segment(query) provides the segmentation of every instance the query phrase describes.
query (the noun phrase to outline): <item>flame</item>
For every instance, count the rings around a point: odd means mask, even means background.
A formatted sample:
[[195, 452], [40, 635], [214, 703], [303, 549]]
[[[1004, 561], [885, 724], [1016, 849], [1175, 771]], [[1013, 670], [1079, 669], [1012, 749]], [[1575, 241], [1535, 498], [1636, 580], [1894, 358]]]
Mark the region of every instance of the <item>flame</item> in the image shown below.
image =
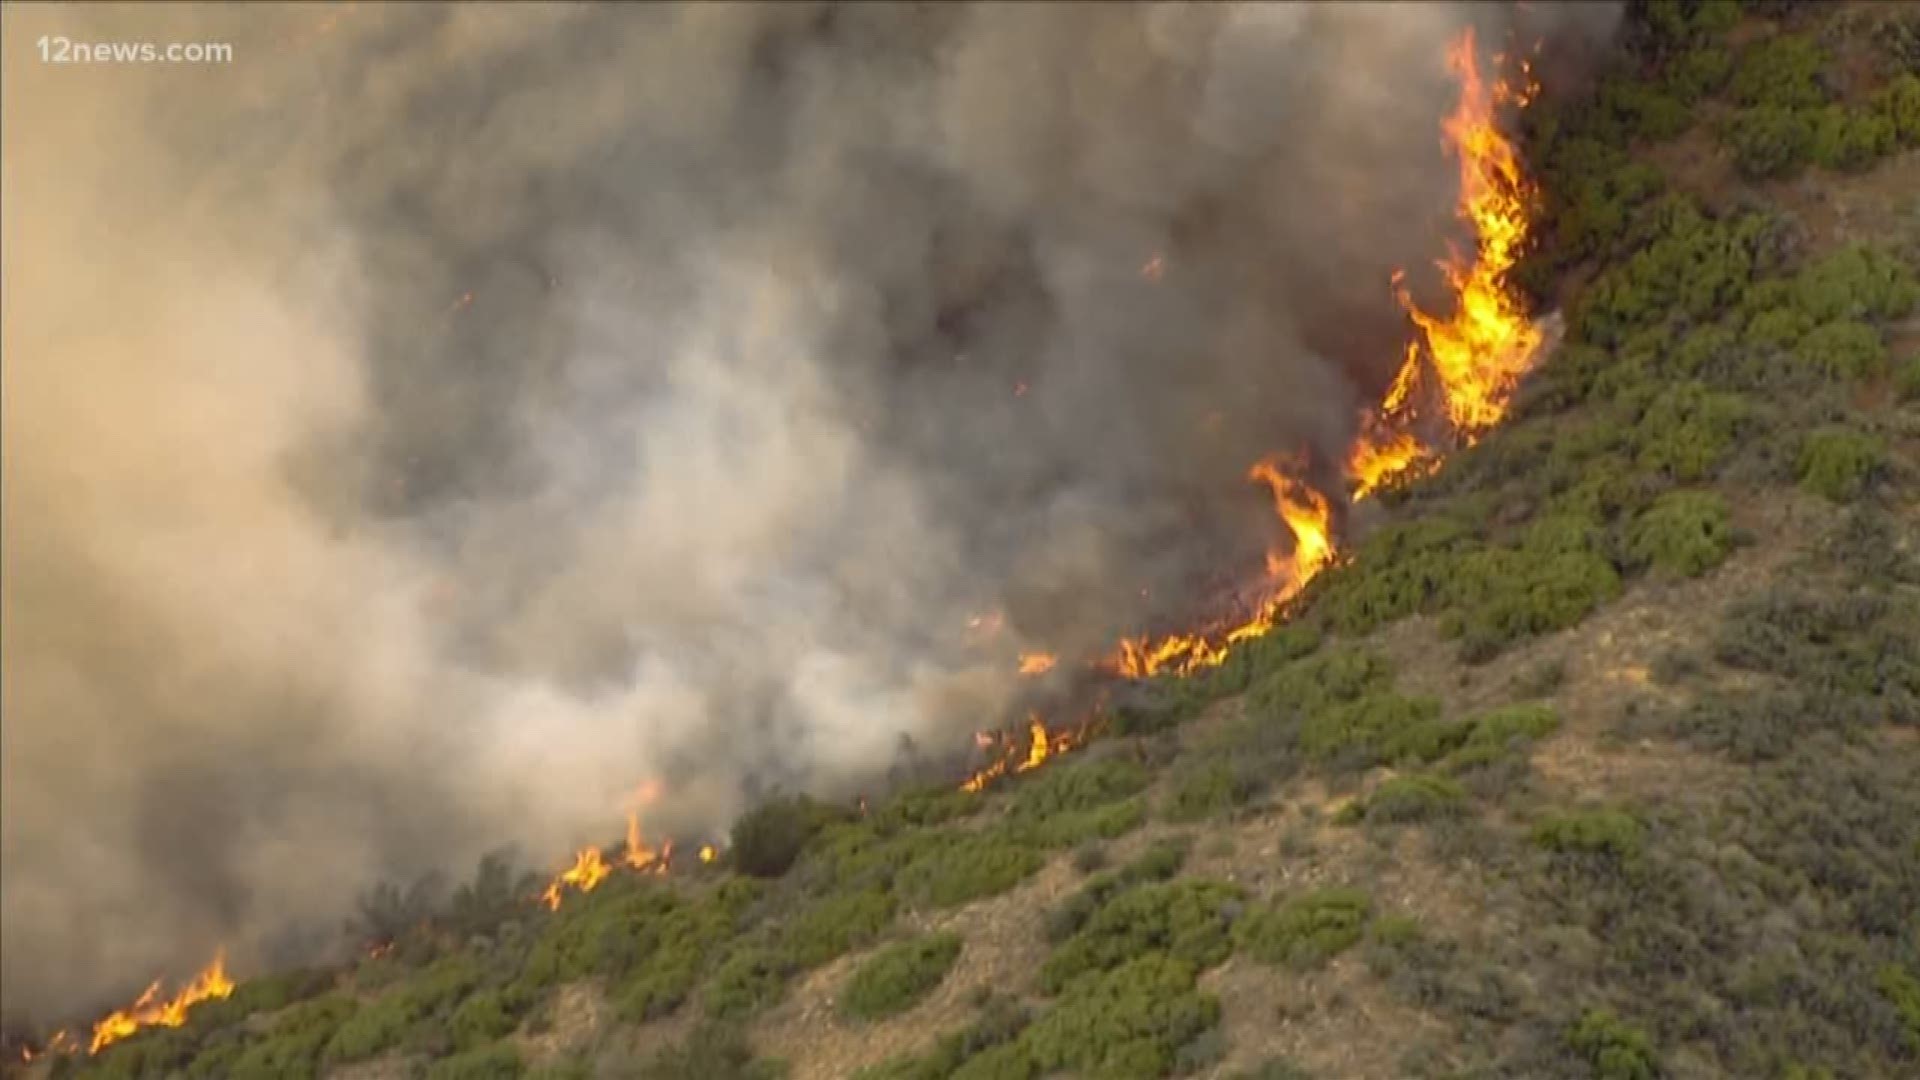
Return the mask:
[[1542, 336], [1507, 280], [1527, 239], [1532, 188], [1523, 173], [1517, 152], [1495, 123], [1495, 108], [1501, 104], [1527, 105], [1536, 90], [1529, 67], [1523, 64], [1518, 83], [1486, 84], [1476, 64], [1475, 36], [1469, 27], [1449, 49], [1448, 64], [1463, 86], [1459, 106], [1442, 124], [1446, 144], [1459, 157], [1462, 194], [1459, 216], [1472, 226], [1477, 240], [1475, 257], [1468, 259], [1457, 253], [1438, 264], [1457, 298], [1454, 316], [1445, 320], [1421, 310], [1397, 279], [1395, 285], [1400, 302], [1423, 335], [1425, 350], [1411, 349], [1395, 386], [1411, 385], [1423, 354], [1428, 359], [1452, 429], [1470, 445], [1503, 418], [1519, 381], [1536, 359]]
[[1043, 652], [1034, 652], [1030, 653], [1022, 653], [1019, 658], [1019, 674], [1026, 676], [1037, 676], [1053, 670], [1059, 660], [1056, 655]]
[[[1469, 28], [1450, 45], [1447, 59], [1462, 88], [1458, 106], [1442, 123], [1443, 139], [1460, 161], [1461, 189], [1460, 217], [1471, 225], [1477, 242], [1471, 258], [1456, 252], [1439, 264], [1456, 299], [1454, 315], [1444, 319], [1418, 308], [1397, 272], [1391, 285], [1418, 332], [1379, 405], [1361, 415], [1360, 431], [1343, 465], [1351, 484], [1350, 503], [1364, 499], [1395, 478], [1431, 472], [1439, 464], [1439, 450], [1424, 443], [1414, 429], [1418, 398], [1430, 378], [1453, 438], [1470, 446], [1504, 417], [1519, 381], [1537, 359], [1542, 337], [1507, 278], [1526, 244], [1533, 191], [1521, 168], [1519, 154], [1495, 123], [1497, 106], [1526, 107], [1538, 89], [1527, 61], [1520, 61], [1518, 78], [1487, 84], [1478, 68], [1475, 37]], [[1233, 645], [1265, 634], [1284, 617], [1288, 603], [1320, 572], [1337, 560], [1331, 499], [1303, 479], [1302, 463], [1269, 458], [1255, 464], [1247, 475], [1271, 489], [1275, 510], [1294, 543], [1268, 552], [1265, 595], [1250, 617], [1190, 633], [1124, 638], [1102, 666], [1124, 677], [1187, 676], [1222, 664]]]
[[712, 864], [717, 858], [718, 853], [714, 846], [710, 845], [703, 845], [699, 850], [698, 855], [700, 862], [704, 864]]
[[999, 753], [995, 760], [962, 783], [959, 789], [966, 792], [978, 792], [1005, 775], [1023, 773], [1038, 768], [1051, 758], [1068, 752], [1085, 742], [1091, 732], [1091, 722], [1083, 723], [1079, 729], [1055, 731], [1048, 729], [1042, 717], [1036, 712], [1029, 715], [1026, 739], [1018, 740], [1003, 734], [977, 733], [975, 743], [985, 749], [997, 749]]
[[224, 952], [217, 952], [210, 964], [170, 999], [162, 1002], [159, 998], [161, 982], [156, 980], [128, 1007], [115, 1011], [95, 1023], [88, 1054], [96, 1054], [110, 1044], [133, 1034], [144, 1027], [155, 1026], [178, 1027], [184, 1024], [189, 1010], [201, 1001], [227, 998], [236, 987], [224, 969]]
[[656, 850], [645, 843], [641, 833], [640, 811], [658, 801], [659, 787], [655, 781], [648, 781], [638, 789], [627, 812], [625, 842], [622, 858], [627, 867], [635, 870], [664, 872], [671, 854], [671, 841], [666, 842], [661, 849]]
[[583, 893], [591, 891], [611, 873], [611, 868], [604, 859], [601, 850], [596, 847], [587, 847], [577, 852], [572, 866], [555, 877], [539, 897], [552, 910], [558, 910], [561, 904], [565, 887], [571, 886]]

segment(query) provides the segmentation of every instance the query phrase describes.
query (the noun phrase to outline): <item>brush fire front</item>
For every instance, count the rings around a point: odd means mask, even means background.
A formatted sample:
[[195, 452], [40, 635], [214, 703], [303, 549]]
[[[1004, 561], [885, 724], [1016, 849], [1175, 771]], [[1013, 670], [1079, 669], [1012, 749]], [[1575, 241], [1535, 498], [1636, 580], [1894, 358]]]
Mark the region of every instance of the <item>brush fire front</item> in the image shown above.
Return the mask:
[[[1515, 149], [1497, 125], [1499, 109], [1525, 108], [1535, 89], [1525, 64], [1491, 84], [1481, 73], [1471, 30], [1452, 43], [1447, 58], [1462, 87], [1458, 106], [1441, 127], [1445, 145], [1458, 158], [1461, 190], [1458, 212], [1476, 240], [1472, 253], [1455, 252], [1440, 265], [1454, 302], [1445, 316], [1421, 309], [1396, 275], [1391, 283], [1414, 332], [1398, 371], [1378, 403], [1357, 417], [1357, 435], [1339, 468], [1344, 490], [1315, 485], [1305, 455], [1271, 455], [1248, 465], [1246, 480], [1261, 489], [1274, 511], [1276, 540], [1250, 593], [1192, 629], [1122, 636], [1108, 654], [1077, 662], [1031, 646], [1010, 660], [1010, 673], [1032, 682], [1028, 700], [1045, 701], [1013, 729], [976, 733], [970, 773], [959, 787], [970, 794], [1041, 767], [1087, 743], [1097, 732], [1112, 684], [1159, 677], [1188, 677], [1217, 667], [1240, 645], [1284, 623], [1303, 588], [1342, 559], [1340, 525], [1348, 508], [1391, 486], [1437, 470], [1449, 448], [1474, 443], [1503, 419], [1521, 379], [1537, 363], [1551, 332], [1531, 319], [1508, 278], [1528, 239], [1534, 196]], [[657, 784], [648, 783], [628, 801], [624, 842], [614, 848], [582, 847], [529, 902], [557, 911], [571, 894], [589, 893], [615, 873], [667, 874], [686, 864], [672, 840], [648, 841], [642, 817], [662, 796]], [[132, 1003], [94, 1023], [87, 1053], [94, 1054], [148, 1026], [180, 1026], [196, 1004], [234, 992], [220, 955], [206, 969], [164, 1002], [157, 981]], [[989, 644], [1004, 627], [1005, 615], [995, 610], [968, 620], [971, 640]], [[61, 1030], [37, 1050], [22, 1049], [21, 1059], [79, 1051], [78, 1040]], [[709, 844], [696, 849], [700, 865], [717, 861], [721, 852]], [[1141, 272], [1152, 280], [1165, 271], [1158, 255]]]

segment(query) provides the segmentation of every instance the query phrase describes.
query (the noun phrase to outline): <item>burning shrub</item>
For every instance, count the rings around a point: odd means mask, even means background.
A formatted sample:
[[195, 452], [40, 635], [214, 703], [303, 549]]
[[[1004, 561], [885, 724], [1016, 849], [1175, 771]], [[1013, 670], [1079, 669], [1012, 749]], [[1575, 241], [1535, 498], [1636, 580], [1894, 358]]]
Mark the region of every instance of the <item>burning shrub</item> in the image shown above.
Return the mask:
[[901, 870], [896, 885], [902, 897], [914, 904], [936, 908], [950, 907], [1006, 892], [1044, 865], [1044, 858], [1032, 848], [996, 834], [967, 834], [924, 854]]
[[1878, 437], [1842, 427], [1830, 427], [1810, 433], [1802, 444], [1798, 465], [1799, 480], [1803, 488], [1835, 502], [1846, 502], [1858, 497], [1884, 465], [1885, 449]]
[[845, 812], [803, 796], [796, 796], [773, 800], [743, 815], [731, 830], [730, 857], [735, 868], [750, 876], [772, 878], [784, 875], [797, 859], [809, 841], [829, 823], [845, 817]]
[[1598, 1080], [1653, 1080], [1661, 1074], [1649, 1040], [1644, 1033], [1622, 1021], [1606, 1010], [1587, 1010], [1569, 1030], [1567, 1040], [1569, 1047], [1589, 1064]]
[[1195, 990], [1197, 970], [1189, 963], [1156, 954], [1135, 959], [1115, 969], [1081, 976], [1061, 996], [1059, 1002], [1024, 1030], [1008, 1063], [1026, 1058], [1027, 1071], [961, 1072], [957, 1076], [1032, 1076], [1064, 1071], [1129, 1080], [1147, 1080], [1169, 1074], [1180, 1049], [1216, 1025], [1221, 1011], [1216, 997]]
[[1732, 538], [1728, 511], [1724, 500], [1712, 492], [1696, 491], [1675, 491], [1664, 495], [1634, 522], [1629, 551], [1637, 564], [1680, 576], [1695, 577], [1720, 564], [1731, 550]]
[[1252, 910], [1235, 925], [1235, 937], [1239, 947], [1260, 962], [1295, 967], [1317, 966], [1360, 941], [1371, 914], [1371, 902], [1365, 893], [1349, 888], [1333, 888], [1302, 895], [1275, 906], [1266, 906]]
[[1194, 878], [1163, 883], [1143, 884], [1121, 892], [1100, 906], [1073, 937], [1054, 951], [1040, 970], [1040, 984], [1045, 992], [1057, 993], [1086, 972], [1111, 970], [1127, 962], [1151, 954], [1162, 954], [1203, 969], [1223, 961], [1232, 949], [1230, 933], [1233, 915], [1245, 900], [1243, 891], [1234, 886]]
[[886, 947], [855, 970], [840, 995], [839, 1003], [842, 1013], [859, 1019], [874, 1020], [896, 1015], [915, 1006], [943, 981], [961, 953], [964, 941], [957, 933], [943, 932], [918, 936]]

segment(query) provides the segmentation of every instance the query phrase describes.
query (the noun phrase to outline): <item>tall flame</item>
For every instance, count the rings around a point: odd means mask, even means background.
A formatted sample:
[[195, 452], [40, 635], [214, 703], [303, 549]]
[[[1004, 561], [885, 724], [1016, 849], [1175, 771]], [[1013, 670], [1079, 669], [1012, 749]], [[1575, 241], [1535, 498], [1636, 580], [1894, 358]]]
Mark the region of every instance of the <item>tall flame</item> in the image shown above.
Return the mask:
[[[1455, 297], [1454, 313], [1445, 319], [1418, 308], [1397, 272], [1391, 284], [1418, 333], [1379, 405], [1361, 415], [1360, 430], [1344, 463], [1354, 503], [1366, 498], [1392, 480], [1433, 471], [1444, 448], [1427, 445], [1414, 427], [1419, 400], [1429, 378], [1454, 441], [1472, 444], [1505, 416], [1518, 383], [1537, 358], [1542, 337], [1507, 278], [1526, 244], [1533, 191], [1522, 170], [1518, 153], [1497, 126], [1496, 108], [1504, 103], [1524, 107], [1535, 91], [1530, 70], [1523, 61], [1516, 81], [1487, 84], [1478, 68], [1475, 35], [1468, 28], [1450, 45], [1446, 60], [1462, 86], [1458, 107], [1441, 123], [1444, 142], [1460, 161], [1461, 195], [1458, 215], [1473, 228], [1476, 241], [1472, 257], [1455, 251], [1439, 265]], [[1264, 635], [1283, 617], [1289, 601], [1338, 556], [1331, 530], [1331, 499], [1305, 481], [1297, 464], [1270, 458], [1253, 465], [1248, 477], [1269, 486], [1277, 513], [1293, 541], [1290, 551], [1269, 551], [1265, 597], [1250, 618], [1185, 634], [1125, 637], [1104, 666], [1125, 677], [1187, 676], [1222, 664], [1234, 644]]]
[[156, 980], [129, 1006], [115, 1011], [95, 1023], [88, 1054], [96, 1054], [109, 1045], [149, 1026], [179, 1027], [185, 1023], [189, 1010], [200, 1002], [211, 999], [223, 999], [231, 995], [236, 986], [224, 969], [224, 952], [217, 952], [210, 964], [171, 998], [164, 1001], [159, 999], [161, 982]]
[[541, 899], [552, 910], [558, 910], [562, 902], [564, 889], [570, 886], [583, 893], [591, 891], [612, 872], [599, 847], [587, 847], [577, 852], [572, 866], [555, 877], [541, 894]]

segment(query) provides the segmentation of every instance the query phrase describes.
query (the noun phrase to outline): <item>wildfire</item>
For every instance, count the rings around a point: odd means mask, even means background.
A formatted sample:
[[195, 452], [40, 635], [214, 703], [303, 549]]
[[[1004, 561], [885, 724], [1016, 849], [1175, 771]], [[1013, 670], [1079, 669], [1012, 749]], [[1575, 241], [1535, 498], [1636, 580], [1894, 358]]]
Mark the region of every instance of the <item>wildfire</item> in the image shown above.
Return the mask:
[[577, 852], [572, 866], [554, 878], [542, 893], [541, 898], [551, 910], [558, 910], [562, 902], [564, 889], [570, 886], [583, 893], [591, 891], [612, 872], [599, 848], [590, 846]]
[[217, 953], [211, 963], [169, 1000], [159, 1000], [161, 982], [157, 979], [129, 1006], [111, 1013], [94, 1024], [88, 1054], [96, 1054], [110, 1044], [133, 1034], [144, 1027], [155, 1026], [178, 1027], [184, 1024], [189, 1010], [198, 1003], [210, 999], [224, 999], [233, 992], [235, 985], [224, 970], [224, 953]]
[[1043, 652], [1033, 652], [1020, 654], [1018, 672], [1024, 676], [1035, 676], [1044, 674], [1054, 669], [1058, 661], [1057, 656]]
[[1449, 67], [1461, 81], [1462, 91], [1458, 108], [1442, 125], [1447, 145], [1459, 157], [1462, 194], [1459, 216], [1473, 227], [1477, 242], [1474, 258], [1455, 252], [1439, 264], [1457, 299], [1454, 316], [1444, 320], [1421, 310], [1397, 280], [1396, 292], [1402, 305], [1421, 332], [1425, 348], [1411, 348], [1388, 404], [1404, 408], [1423, 355], [1428, 359], [1452, 430], [1469, 445], [1503, 419], [1519, 381], [1535, 360], [1542, 337], [1507, 280], [1527, 238], [1533, 190], [1523, 173], [1517, 152], [1495, 124], [1495, 107], [1506, 102], [1525, 107], [1535, 89], [1530, 70], [1523, 63], [1517, 83], [1488, 85], [1481, 77], [1475, 57], [1475, 38], [1470, 28], [1455, 42], [1448, 55]]
[[1038, 768], [1053, 756], [1067, 752], [1085, 740], [1087, 733], [1085, 728], [1075, 731], [1050, 731], [1041, 717], [1035, 712], [1029, 716], [1026, 740], [1021, 741], [996, 733], [975, 733], [976, 745], [983, 749], [1000, 748], [1000, 756], [985, 768], [971, 776], [961, 785], [960, 790], [977, 793], [1002, 776], [1026, 772]]
[[[1459, 105], [1441, 126], [1447, 147], [1459, 158], [1462, 190], [1459, 214], [1473, 229], [1477, 243], [1472, 257], [1454, 251], [1440, 266], [1457, 300], [1453, 315], [1443, 319], [1415, 306], [1398, 273], [1391, 284], [1418, 332], [1379, 406], [1362, 414], [1360, 431], [1344, 463], [1353, 503], [1364, 499], [1395, 478], [1429, 472], [1438, 466], [1440, 449], [1424, 443], [1414, 427], [1418, 399], [1429, 378], [1454, 440], [1470, 445], [1504, 417], [1519, 381], [1536, 359], [1542, 338], [1507, 279], [1525, 244], [1532, 193], [1515, 149], [1496, 126], [1497, 105], [1526, 106], [1537, 88], [1524, 61], [1514, 84], [1485, 82], [1477, 65], [1475, 37], [1469, 28], [1448, 49], [1448, 64], [1462, 84]], [[1192, 633], [1124, 638], [1103, 666], [1124, 677], [1187, 676], [1222, 664], [1235, 644], [1266, 634], [1283, 616], [1288, 602], [1339, 556], [1332, 536], [1332, 501], [1303, 478], [1299, 463], [1268, 458], [1252, 466], [1248, 477], [1270, 488], [1276, 512], [1292, 539], [1291, 549], [1269, 551], [1267, 590], [1252, 616]]]

